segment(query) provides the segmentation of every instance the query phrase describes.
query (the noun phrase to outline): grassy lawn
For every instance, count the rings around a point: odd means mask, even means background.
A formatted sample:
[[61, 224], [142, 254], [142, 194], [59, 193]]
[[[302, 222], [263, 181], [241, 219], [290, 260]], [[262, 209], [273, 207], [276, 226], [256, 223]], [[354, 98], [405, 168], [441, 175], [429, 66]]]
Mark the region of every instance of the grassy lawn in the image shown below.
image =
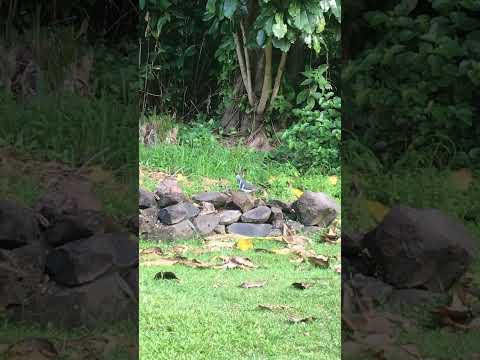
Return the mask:
[[[340, 359], [340, 275], [333, 270], [339, 260], [335, 258], [328, 269], [317, 268], [309, 263], [291, 263], [289, 256], [255, 251], [256, 248], [273, 249], [283, 247], [278, 241], [253, 239], [254, 248], [246, 251], [230, 249], [197, 255], [194, 250], [202, 245], [200, 239], [181, 242], [190, 249], [182, 256], [213, 262], [217, 256], [234, 255], [248, 257], [258, 268], [245, 270], [239, 269], [200, 269], [177, 265], [150, 266], [140, 260], [140, 355], [142, 359]], [[295, 189], [326, 192], [340, 200], [340, 178], [324, 176], [313, 169], [302, 175], [290, 164], [273, 162], [264, 154], [237, 147], [226, 147], [215, 142], [198, 146], [160, 145], [153, 147], [140, 146], [140, 186], [153, 190], [158, 182], [167, 174], [176, 176], [184, 192], [189, 195], [204, 191], [237, 189], [235, 175], [241, 171], [247, 180], [261, 187], [260, 197], [294, 201]], [[335, 257], [340, 254], [340, 245], [324, 244], [318, 236], [312, 239], [314, 252]], [[173, 271], [180, 280], [155, 280], [154, 275], [160, 271]], [[265, 287], [247, 289], [239, 287], [243, 282], [266, 281]], [[309, 282], [315, 286], [301, 291], [290, 285], [295, 282]], [[304, 323], [290, 323], [289, 317], [303, 318], [313, 316], [316, 320]], [[258, 305], [286, 306], [272, 311], [259, 309]], [[165, 251], [178, 244], [158, 244]], [[152, 243], [142, 242], [141, 247], [152, 247]]]
[[[141, 359], [287, 359], [340, 359], [340, 275], [332, 268], [338, 261], [333, 261], [329, 269], [321, 269], [308, 263], [294, 264], [287, 255], [256, 252], [255, 248], [272, 249], [281, 247], [278, 242], [258, 239], [253, 241], [254, 249], [246, 251], [234, 250], [216, 251], [208, 254], [196, 255], [189, 251], [182, 256], [208, 261], [222, 255], [237, 255], [249, 258], [259, 268], [246, 270], [236, 269], [221, 270], [190, 268], [182, 265], [164, 266], [140, 266], [140, 355]], [[312, 246], [316, 253], [334, 257], [340, 254], [340, 245], [321, 244], [317, 239]], [[155, 280], [154, 275], [160, 271], [173, 271], [180, 280]], [[267, 281], [264, 287], [247, 289], [239, 287], [243, 282]], [[317, 320], [306, 323], [289, 323], [289, 317], [303, 317], [314, 316]], [[271, 311], [258, 309], [259, 304], [268, 305], [284, 305], [288, 308]], [[300, 290], [290, 286], [294, 282], [305, 282], [315, 284], [311, 288]], [[201, 244], [197, 240], [183, 243], [193, 250]], [[167, 251], [173, 244], [162, 244], [161, 248]], [[148, 243], [142, 243], [142, 247], [153, 246]]]

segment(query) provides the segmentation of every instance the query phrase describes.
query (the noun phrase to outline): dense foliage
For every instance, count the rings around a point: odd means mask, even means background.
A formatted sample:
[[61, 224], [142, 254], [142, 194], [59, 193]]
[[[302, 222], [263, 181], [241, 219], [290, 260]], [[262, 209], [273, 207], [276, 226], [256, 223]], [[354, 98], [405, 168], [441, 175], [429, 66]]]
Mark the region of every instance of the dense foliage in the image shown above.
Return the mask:
[[[448, 159], [458, 165], [467, 165], [480, 160], [480, 150], [478, 139], [480, 135], [479, 108], [478, 104], [480, 77], [480, 22], [478, 18], [479, 4], [475, 1], [462, 1], [458, 2], [433, 0], [427, 6], [404, 0], [388, 11], [371, 11], [363, 15], [375, 40], [373, 45], [369, 45], [344, 69], [343, 76], [346, 115], [353, 123], [354, 132], [361, 135], [361, 141], [373, 149], [386, 148], [384, 161], [390, 163], [397, 160], [405, 150], [436, 154], [439, 164]], [[377, 139], [386, 139], [380, 145]], [[437, 144], [434, 149], [431, 144]]]

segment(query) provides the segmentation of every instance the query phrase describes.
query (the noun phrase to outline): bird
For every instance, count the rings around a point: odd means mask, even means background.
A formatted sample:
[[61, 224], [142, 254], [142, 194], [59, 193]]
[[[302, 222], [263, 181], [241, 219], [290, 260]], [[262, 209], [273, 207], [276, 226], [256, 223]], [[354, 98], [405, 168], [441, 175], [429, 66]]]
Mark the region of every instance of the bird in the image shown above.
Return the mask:
[[249, 183], [245, 180], [239, 175], [236, 175], [236, 177], [240, 190], [240, 191], [244, 192], [249, 193], [256, 191], [256, 187]]

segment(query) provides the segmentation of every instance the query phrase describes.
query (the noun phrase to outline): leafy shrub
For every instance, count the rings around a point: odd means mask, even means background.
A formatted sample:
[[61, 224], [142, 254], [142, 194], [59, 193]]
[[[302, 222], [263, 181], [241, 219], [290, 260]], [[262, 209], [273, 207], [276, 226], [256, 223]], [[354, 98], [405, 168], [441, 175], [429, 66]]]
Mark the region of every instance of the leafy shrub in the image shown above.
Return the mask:
[[323, 65], [315, 69], [310, 69], [302, 74], [307, 78], [300, 84], [303, 88], [297, 96], [297, 106], [291, 111], [297, 120], [294, 125], [285, 130], [281, 137], [283, 142], [274, 155], [275, 158], [282, 158], [291, 161], [294, 165], [303, 170], [318, 168], [329, 173], [338, 173], [340, 169], [340, 160], [339, 151], [341, 135], [341, 118], [340, 113], [341, 99], [334, 94], [332, 86], [326, 77], [327, 66]]
[[472, 157], [479, 152], [478, 145], [480, 126], [474, 120], [478, 115], [478, 86], [480, 82], [480, 21], [475, 16], [480, 7], [473, 1], [456, 2], [440, 0], [431, 0], [431, 6], [416, 9], [416, 2], [402, 1], [391, 11], [372, 11], [365, 14], [364, 18], [380, 39], [375, 45], [366, 49], [344, 69], [341, 82], [347, 85], [343, 90], [350, 103], [346, 105], [347, 116], [355, 119], [355, 125], [363, 135], [363, 142], [373, 148], [379, 139], [387, 139], [390, 159], [383, 159], [388, 162], [396, 161], [405, 150], [420, 150], [427, 153], [431, 152], [431, 142], [443, 142], [447, 139], [455, 148], [445, 147], [443, 157]]
[[213, 134], [214, 127], [214, 123], [211, 118], [207, 123], [202, 116], [198, 118], [197, 117], [197, 121], [188, 125], [180, 125], [179, 130], [179, 136], [178, 140], [181, 145], [187, 145], [193, 147], [206, 147], [218, 144], [217, 143], [217, 139]]

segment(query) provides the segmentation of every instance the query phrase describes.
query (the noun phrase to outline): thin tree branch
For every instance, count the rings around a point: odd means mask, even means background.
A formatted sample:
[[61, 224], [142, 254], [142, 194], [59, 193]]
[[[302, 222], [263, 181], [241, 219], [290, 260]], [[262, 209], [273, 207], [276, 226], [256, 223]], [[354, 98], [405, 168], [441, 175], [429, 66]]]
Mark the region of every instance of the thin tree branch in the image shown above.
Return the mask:
[[256, 112], [257, 114], [261, 115], [265, 112], [266, 106], [272, 90], [272, 44], [273, 43], [269, 42], [265, 49], [265, 65], [264, 78], [261, 96]]
[[272, 94], [270, 101], [270, 107], [272, 107], [275, 100], [278, 94], [280, 87], [282, 78], [286, 64], [287, 56], [288, 52], [282, 52], [282, 54], [279, 66], [277, 70], [274, 86]]
[[249, 97], [249, 102], [252, 107], [254, 106], [255, 102], [255, 96], [253, 90], [252, 83], [251, 68], [250, 59], [247, 46], [247, 42], [245, 28], [243, 22], [244, 21], [240, 21], [240, 26], [242, 35], [244, 54], [246, 67], [247, 83], [248, 88], [247, 90], [247, 94]]
[[253, 97], [251, 93], [251, 89], [248, 86], [248, 84], [246, 68], [244, 57], [242, 50], [242, 45], [240, 41], [239, 37], [237, 33], [234, 33], [233, 36], [234, 36], [234, 40], [236, 47], [237, 58], [239, 63], [242, 79], [246, 90], [249, 102], [252, 107], [254, 106]]

